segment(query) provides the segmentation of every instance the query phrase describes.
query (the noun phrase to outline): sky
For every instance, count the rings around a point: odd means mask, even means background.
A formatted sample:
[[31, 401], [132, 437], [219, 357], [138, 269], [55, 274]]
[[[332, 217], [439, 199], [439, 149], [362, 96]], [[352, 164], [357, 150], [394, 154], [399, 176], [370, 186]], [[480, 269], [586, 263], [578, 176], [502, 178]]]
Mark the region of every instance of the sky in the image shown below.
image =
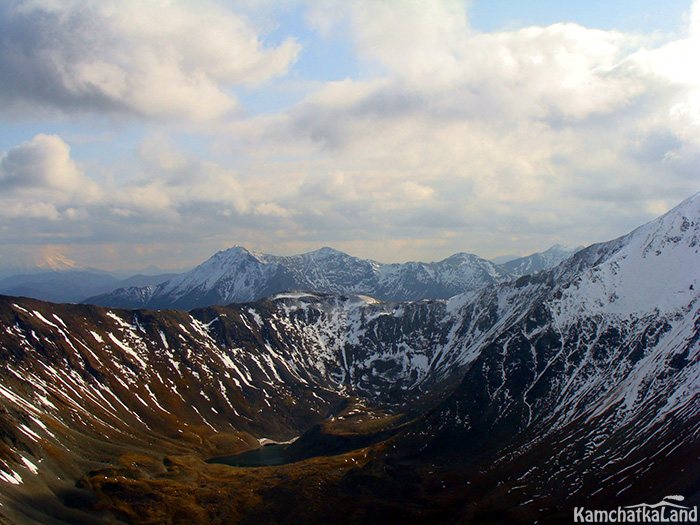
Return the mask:
[[586, 245], [615, 238], [654, 218], [700, 190], [700, 0], [575, 0], [189, 0], [6, 0], [0, 4], [0, 268], [30, 266], [49, 260], [102, 269], [185, 268], [198, 264], [217, 251], [237, 244], [262, 253], [288, 255], [330, 246], [356, 256], [385, 262], [438, 261], [460, 251], [487, 257], [543, 251], [554, 244]]

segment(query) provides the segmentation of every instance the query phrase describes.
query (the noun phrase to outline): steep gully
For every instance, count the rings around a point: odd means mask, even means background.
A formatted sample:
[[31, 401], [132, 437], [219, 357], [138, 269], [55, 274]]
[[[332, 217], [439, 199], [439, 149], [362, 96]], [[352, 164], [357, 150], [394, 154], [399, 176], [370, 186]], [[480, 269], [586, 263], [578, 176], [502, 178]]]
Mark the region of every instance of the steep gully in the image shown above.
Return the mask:
[[[0, 484], [0, 516], [11, 522], [130, 522], [279, 521], [300, 522], [397, 520], [405, 522], [570, 520], [575, 504], [599, 508], [657, 500], [670, 493], [686, 494], [690, 503], [699, 491], [700, 375], [700, 331], [698, 241], [700, 198], [691, 198], [663, 217], [620, 239], [585, 249], [555, 269], [446, 300], [388, 304], [365, 297], [286, 292], [256, 303], [203, 308], [188, 312], [108, 309], [83, 305], [60, 305], [16, 298], [0, 298]], [[289, 449], [298, 462], [263, 469], [226, 467], [202, 461], [260, 447], [260, 440], [286, 441], [301, 435]]]

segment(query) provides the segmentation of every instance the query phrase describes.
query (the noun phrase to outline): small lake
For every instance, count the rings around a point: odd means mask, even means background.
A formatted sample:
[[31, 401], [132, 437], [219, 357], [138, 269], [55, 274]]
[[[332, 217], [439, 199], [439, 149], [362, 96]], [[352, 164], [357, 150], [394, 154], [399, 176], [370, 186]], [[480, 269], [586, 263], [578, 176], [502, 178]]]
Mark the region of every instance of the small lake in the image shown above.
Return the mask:
[[237, 455], [217, 457], [206, 460], [206, 463], [215, 464], [223, 464], [238, 467], [254, 467], [284, 465], [293, 461], [287, 455], [286, 451], [289, 446], [288, 444], [269, 444], [260, 448], [242, 453]]

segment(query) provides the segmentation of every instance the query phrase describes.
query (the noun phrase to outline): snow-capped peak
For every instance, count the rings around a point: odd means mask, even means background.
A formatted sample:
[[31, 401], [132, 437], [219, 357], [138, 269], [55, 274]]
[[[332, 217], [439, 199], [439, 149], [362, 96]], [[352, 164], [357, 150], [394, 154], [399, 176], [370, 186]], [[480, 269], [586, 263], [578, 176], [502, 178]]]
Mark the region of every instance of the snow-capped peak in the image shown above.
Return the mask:
[[697, 299], [700, 285], [700, 194], [695, 194], [661, 217], [638, 228], [629, 234], [607, 243], [591, 246], [572, 259], [572, 270], [576, 272], [579, 260], [592, 261], [592, 266], [565, 291], [560, 304], [568, 309], [605, 312], [621, 316], [642, 315], [653, 309], [660, 313], [671, 313], [688, 306]]
[[[384, 264], [352, 256], [330, 247], [324, 247], [312, 252], [290, 256], [278, 256], [254, 253], [240, 245], [219, 252], [191, 271], [176, 277], [141, 296], [145, 301], [134, 307], [191, 309], [198, 306], [253, 301], [282, 291], [303, 290], [324, 293], [373, 296], [380, 300], [395, 301], [445, 298], [490, 284], [511, 279], [511, 275], [496, 265], [473, 254], [461, 253], [439, 262], [427, 263]], [[109, 305], [109, 295], [97, 298], [97, 304]]]
[[348, 255], [343, 252], [327, 246], [321, 248], [309, 253], [315, 257], [324, 256], [329, 256]]

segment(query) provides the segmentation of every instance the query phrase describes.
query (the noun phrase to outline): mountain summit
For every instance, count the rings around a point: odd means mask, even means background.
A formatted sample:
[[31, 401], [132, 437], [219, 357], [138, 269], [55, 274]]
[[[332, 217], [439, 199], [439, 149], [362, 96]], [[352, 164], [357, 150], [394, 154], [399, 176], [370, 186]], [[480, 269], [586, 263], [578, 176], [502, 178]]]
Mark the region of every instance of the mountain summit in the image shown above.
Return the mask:
[[404, 301], [428, 299], [446, 299], [455, 295], [512, 279], [523, 274], [551, 268], [573, 253], [557, 246], [541, 254], [535, 254], [504, 265], [498, 265], [473, 254], [459, 253], [438, 262], [416, 262], [385, 264], [352, 256], [327, 246], [309, 253], [290, 256], [276, 256], [252, 252], [239, 245], [219, 252], [194, 269], [157, 286], [123, 288], [109, 293], [89, 298], [84, 302], [105, 306], [160, 309], [165, 308], [187, 309], [198, 307], [252, 301], [283, 291], [298, 290], [335, 294], [360, 294], [387, 301]]
[[543, 252], [539, 253], [535, 253], [528, 256], [513, 259], [502, 264], [503, 269], [513, 274], [520, 276], [534, 273], [552, 268], [556, 266], [573, 255], [575, 253], [583, 249], [583, 245], [576, 248], [570, 248], [557, 244]]
[[219, 252], [194, 269], [157, 286], [124, 289], [88, 299], [84, 302], [106, 306], [189, 309], [195, 307], [253, 301], [285, 290], [306, 290], [320, 293], [368, 295], [381, 300], [393, 301], [447, 298], [457, 294], [510, 279], [513, 275], [491, 262], [471, 254], [456, 254], [445, 260], [431, 263], [411, 262], [403, 264], [386, 264], [358, 258], [328, 247], [304, 254], [291, 256], [278, 256], [254, 253], [240, 245]]

